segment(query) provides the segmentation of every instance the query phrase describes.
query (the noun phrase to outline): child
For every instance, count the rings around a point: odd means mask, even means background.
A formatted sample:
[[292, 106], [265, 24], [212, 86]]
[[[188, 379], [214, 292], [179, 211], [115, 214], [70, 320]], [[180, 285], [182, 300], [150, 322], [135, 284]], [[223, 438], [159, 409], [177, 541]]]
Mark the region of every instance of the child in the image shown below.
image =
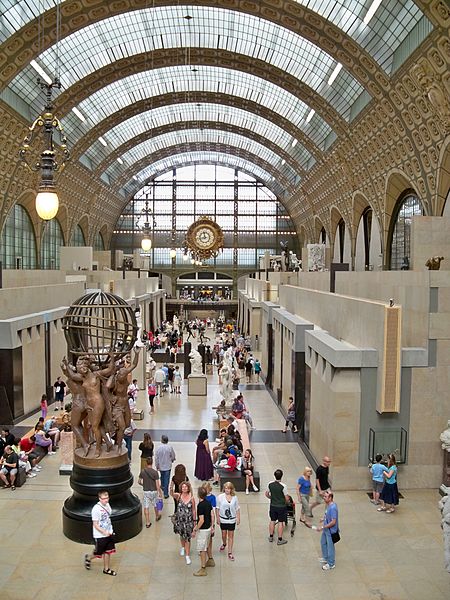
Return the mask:
[[175, 389], [175, 393], [181, 393], [181, 388], [182, 378], [180, 370], [178, 365], [177, 365], [174, 372], [173, 379], [173, 384]]
[[47, 397], [44, 393], [41, 398], [40, 404], [41, 410], [41, 417], [45, 419], [47, 415], [48, 409]]
[[212, 506], [213, 509], [215, 509], [217, 504], [216, 500], [216, 496], [212, 493], [212, 487], [210, 483], [206, 482], [204, 485], [205, 490], [206, 488], [207, 493], [206, 500], [209, 501]]
[[157, 393], [157, 387], [153, 380], [148, 384], [148, 394], [150, 406], [150, 414], [154, 414], [154, 398], [156, 397]]
[[372, 475], [373, 491], [373, 499], [370, 501], [377, 506], [379, 503], [379, 497], [384, 485], [384, 481], [383, 472], [389, 471], [385, 465], [381, 464], [382, 456], [381, 454], [377, 454], [375, 458], [376, 463], [370, 466], [370, 471]]

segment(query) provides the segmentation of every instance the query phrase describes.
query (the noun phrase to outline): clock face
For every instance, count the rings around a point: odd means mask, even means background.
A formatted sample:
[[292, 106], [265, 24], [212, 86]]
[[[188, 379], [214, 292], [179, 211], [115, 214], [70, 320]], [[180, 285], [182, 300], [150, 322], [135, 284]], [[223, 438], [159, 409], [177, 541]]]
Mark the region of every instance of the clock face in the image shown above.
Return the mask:
[[205, 249], [209, 249], [214, 245], [216, 236], [214, 231], [208, 227], [203, 225], [197, 229], [195, 235], [195, 239], [196, 245], [200, 248]]

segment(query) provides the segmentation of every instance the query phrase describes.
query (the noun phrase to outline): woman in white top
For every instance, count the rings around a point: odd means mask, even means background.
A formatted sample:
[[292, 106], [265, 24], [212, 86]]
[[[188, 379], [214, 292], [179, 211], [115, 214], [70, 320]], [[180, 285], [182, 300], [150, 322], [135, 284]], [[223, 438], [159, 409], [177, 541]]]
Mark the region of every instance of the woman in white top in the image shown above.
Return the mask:
[[240, 507], [235, 492], [235, 486], [230, 482], [225, 482], [223, 489], [223, 493], [218, 496], [216, 510], [216, 520], [220, 525], [222, 536], [222, 544], [219, 551], [224, 551], [228, 543], [228, 558], [232, 561], [236, 560], [233, 554], [234, 533], [236, 526], [240, 524]]

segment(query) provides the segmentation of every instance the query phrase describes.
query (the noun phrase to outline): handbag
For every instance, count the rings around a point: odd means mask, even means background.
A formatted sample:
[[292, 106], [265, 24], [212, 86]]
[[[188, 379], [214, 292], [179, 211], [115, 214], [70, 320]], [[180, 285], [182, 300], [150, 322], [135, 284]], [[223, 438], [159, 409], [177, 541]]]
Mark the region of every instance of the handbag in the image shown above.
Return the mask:
[[160, 512], [163, 510], [163, 500], [162, 498], [158, 498], [155, 505], [156, 510]]
[[340, 534], [339, 530], [334, 533], [331, 533], [331, 537], [333, 542], [333, 544], [335, 544], [340, 541]]

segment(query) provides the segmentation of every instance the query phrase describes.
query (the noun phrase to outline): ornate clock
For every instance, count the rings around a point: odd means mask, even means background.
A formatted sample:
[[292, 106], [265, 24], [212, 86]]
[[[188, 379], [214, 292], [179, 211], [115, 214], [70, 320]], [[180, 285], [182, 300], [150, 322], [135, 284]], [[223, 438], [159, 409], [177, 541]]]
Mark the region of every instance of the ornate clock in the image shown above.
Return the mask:
[[210, 217], [204, 216], [193, 223], [189, 228], [186, 235], [186, 247], [196, 256], [200, 259], [207, 259], [217, 255], [218, 251], [223, 247], [224, 238], [222, 230], [218, 224]]

